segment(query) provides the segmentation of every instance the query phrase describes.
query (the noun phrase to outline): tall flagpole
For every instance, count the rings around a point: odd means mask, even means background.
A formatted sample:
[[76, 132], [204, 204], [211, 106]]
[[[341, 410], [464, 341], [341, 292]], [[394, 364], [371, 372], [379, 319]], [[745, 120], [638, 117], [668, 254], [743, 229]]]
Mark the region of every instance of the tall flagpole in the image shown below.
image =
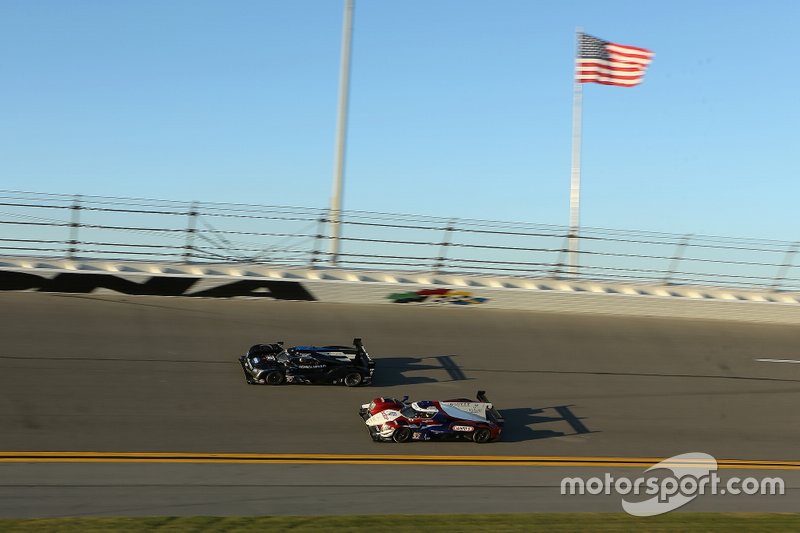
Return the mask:
[[[572, 137], [572, 153], [570, 199], [570, 223], [568, 241], [568, 274], [578, 276], [578, 259], [580, 212], [580, 195], [582, 116], [582, 85], [577, 78], [577, 72], [574, 73], [573, 108]], [[576, 62], [579, 53], [581, 29], [579, 28], [576, 35]]]
[[342, 199], [344, 175], [348, 103], [349, 95], [350, 68], [353, 12], [354, 8], [354, 0], [345, 0], [344, 11], [340, 74], [339, 96], [336, 139], [336, 147], [334, 165], [333, 188], [329, 215], [330, 225], [330, 264], [334, 267], [337, 263], [340, 250]]

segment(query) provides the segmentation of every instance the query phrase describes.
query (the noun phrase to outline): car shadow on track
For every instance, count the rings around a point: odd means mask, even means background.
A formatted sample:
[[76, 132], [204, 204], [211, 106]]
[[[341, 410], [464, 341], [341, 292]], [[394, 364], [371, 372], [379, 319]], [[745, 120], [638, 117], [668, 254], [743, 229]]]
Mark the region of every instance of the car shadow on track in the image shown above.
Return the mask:
[[579, 417], [572, 412], [571, 406], [565, 405], [540, 408], [522, 408], [500, 409], [500, 413], [505, 418], [502, 440], [506, 442], [518, 442], [598, 432], [589, 429], [584, 423], [585, 418]]
[[373, 386], [407, 385], [439, 382], [444, 381], [425, 375], [406, 375], [415, 372], [424, 372], [428, 374], [432, 371], [446, 371], [451, 381], [459, 381], [468, 379], [454, 360], [453, 356], [444, 355], [429, 357], [382, 357], [376, 360], [376, 370], [373, 380]]

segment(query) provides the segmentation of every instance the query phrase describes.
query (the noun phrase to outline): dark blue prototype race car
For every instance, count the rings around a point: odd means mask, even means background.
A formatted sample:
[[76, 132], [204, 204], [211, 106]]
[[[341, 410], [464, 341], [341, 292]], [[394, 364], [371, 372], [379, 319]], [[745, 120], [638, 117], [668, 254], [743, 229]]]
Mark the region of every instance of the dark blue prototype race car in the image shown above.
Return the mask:
[[298, 346], [285, 348], [282, 342], [270, 344], [258, 344], [251, 347], [246, 354], [239, 359], [247, 384], [259, 384], [278, 385], [286, 383], [321, 384], [343, 384], [349, 387], [370, 384], [376, 365], [365, 349], [360, 338], [354, 338], [352, 346]]

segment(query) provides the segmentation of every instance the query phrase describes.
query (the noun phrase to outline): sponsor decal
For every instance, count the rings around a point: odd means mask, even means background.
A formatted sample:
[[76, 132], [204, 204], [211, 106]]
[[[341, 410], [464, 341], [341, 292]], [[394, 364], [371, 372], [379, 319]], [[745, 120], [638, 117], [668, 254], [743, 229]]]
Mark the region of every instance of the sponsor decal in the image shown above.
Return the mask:
[[389, 294], [386, 298], [391, 300], [395, 303], [443, 303], [457, 305], [470, 305], [481, 304], [490, 300], [487, 298], [474, 296], [473, 292], [467, 291], [441, 288], [439, 289], [423, 289], [413, 292], [395, 293]]
[[401, 416], [401, 412], [392, 409], [388, 409], [375, 414], [365, 421], [368, 426], [382, 425], [386, 422], [391, 421]]
[[470, 426], [459, 425], [455, 425], [451, 428], [455, 431], [459, 431], [470, 432], [474, 430], [474, 427]]
[[477, 415], [485, 418], [487, 409], [491, 404], [479, 402], [440, 402], [441, 405], [446, 406], [450, 406], [465, 412]]
[[59, 273], [49, 277], [24, 272], [8, 271], [0, 271], [0, 291], [27, 291], [89, 294], [98, 289], [105, 289], [128, 295], [184, 296], [220, 298], [237, 297], [250, 297], [292, 300], [312, 301], [316, 300], [300, 282], [277, 280], [213, 280], [220, 282], [216, 285], [193, 293], [192, 288], [201, 278], [205, 287], [211, 280], [207, 278], [159, 276], [141, 277], [144, 281], [140, 282], [109, 274], [83, 273]]

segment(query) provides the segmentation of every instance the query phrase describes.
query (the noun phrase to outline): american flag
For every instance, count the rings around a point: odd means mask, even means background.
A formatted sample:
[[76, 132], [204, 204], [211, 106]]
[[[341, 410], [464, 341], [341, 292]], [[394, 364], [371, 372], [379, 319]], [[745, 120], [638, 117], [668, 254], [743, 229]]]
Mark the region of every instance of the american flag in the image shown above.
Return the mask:
[[646, 69], [654, 56], [653, 52], [643, 48], [614, 44], [586, 34], [580, 33], [578, 37], [578, 55], [576, 63], [576, 81], [583, 83], [593, 82], [608, 85], [613, 85], [629, 87], [641, 83]]

